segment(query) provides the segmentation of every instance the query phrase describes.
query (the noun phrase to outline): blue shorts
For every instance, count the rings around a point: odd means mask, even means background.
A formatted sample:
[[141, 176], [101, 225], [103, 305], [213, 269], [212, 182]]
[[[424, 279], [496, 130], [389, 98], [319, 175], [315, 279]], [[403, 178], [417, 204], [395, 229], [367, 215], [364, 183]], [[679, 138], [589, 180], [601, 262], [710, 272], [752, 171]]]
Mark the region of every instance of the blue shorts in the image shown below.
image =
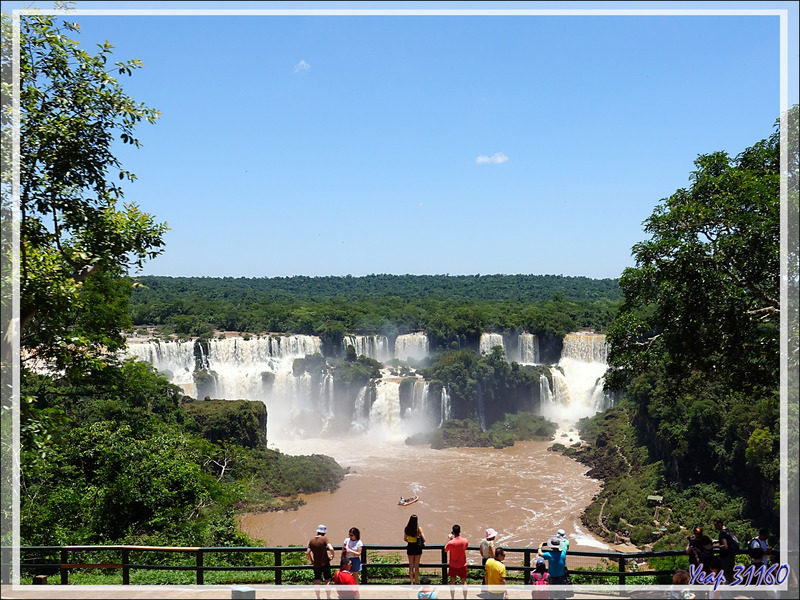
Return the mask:
[[350, 571], [354, 573], [359, 572], [360, 572], [362, 568], [361, 564], [362, 562], [360, 557], [350, 557], [351, 565]]

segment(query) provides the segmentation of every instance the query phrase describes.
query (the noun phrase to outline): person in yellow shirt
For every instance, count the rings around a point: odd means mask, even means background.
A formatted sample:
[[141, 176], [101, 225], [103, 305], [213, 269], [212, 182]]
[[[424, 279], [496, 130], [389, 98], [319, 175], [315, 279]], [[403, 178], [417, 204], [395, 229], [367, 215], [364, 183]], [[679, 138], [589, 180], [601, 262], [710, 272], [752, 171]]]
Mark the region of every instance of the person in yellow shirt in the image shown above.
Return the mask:
[[485, 597], [500, 600], [507, 598], [507, 593], [505, 588], [506, 582], [506, 568], [503, 562], [505, 555], [505, 551], [501, 548], [496, 548], [494, 558], [490, 558], [486, 561], [485, 568], [486, 579], [488, 587], [488, 591]]

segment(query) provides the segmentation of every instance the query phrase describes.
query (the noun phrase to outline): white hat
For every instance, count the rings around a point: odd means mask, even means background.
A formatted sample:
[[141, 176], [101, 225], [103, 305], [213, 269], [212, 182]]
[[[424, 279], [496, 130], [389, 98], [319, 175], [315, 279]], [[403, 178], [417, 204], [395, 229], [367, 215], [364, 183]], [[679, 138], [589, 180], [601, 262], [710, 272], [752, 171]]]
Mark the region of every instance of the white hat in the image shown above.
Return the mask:
[[321, 525], [318, 525], [316, 532], [322, 534], [326, 534], [327, 532], [327, 527], [323, 524], [319, 524]]
[[560, 529], [557, 531], [557, 535], [562, 538], [564, 538], [566, 534], [565, 531], [566, 530]]
[[553, 548], [560, 549], [561, 545], [561, 541], [559, 538], [555, 537], [550, 539], [549, 546]]
[[486, 531], [486, 538], [488, 539], [496, 537], [497, 533], [493, 528], [488, 528]]

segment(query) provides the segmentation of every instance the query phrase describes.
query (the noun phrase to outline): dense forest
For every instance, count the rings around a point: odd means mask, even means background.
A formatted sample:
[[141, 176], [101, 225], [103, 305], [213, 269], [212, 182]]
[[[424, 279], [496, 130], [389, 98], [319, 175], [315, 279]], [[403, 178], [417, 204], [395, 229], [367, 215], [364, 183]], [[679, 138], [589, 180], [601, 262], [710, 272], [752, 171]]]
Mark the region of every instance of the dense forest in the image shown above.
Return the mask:
[[208, 338], [220, 330], [257, 333], [276, 332], [319, 335], [329, 354], [335, 354], [344, 334], [352, 333], [393, 335], [423, 330], [428, 334], [432, 349], [443, 350], [452, 347], [475, 347], [484, 331], [535, 333], [546, 343], [560, 340], [566, 333], [584, 328], [605, 330], [622, 302], [617, 280], [597, 280], [581, 277], [518, 275], [459, 276], [372, 275], [363, 277], [205, 278], [140, 277], [131, 297], [131, 318], [135, 326], [156, 326], [162, 334]]

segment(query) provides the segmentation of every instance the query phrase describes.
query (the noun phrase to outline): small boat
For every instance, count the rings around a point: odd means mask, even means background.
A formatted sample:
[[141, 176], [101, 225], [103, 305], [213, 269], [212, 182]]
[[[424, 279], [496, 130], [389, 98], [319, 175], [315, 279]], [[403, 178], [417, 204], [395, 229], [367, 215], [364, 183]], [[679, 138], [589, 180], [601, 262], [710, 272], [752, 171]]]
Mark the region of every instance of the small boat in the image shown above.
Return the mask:
[[406, 506], [407, 505], [412, 504], [417, 501], [418, 501], [419, 497], [415, 495], [415, 496], [408, 498], [403, 497], [401, 496], [399, 502], [398, 500], [398, 505], [402, 506]]

